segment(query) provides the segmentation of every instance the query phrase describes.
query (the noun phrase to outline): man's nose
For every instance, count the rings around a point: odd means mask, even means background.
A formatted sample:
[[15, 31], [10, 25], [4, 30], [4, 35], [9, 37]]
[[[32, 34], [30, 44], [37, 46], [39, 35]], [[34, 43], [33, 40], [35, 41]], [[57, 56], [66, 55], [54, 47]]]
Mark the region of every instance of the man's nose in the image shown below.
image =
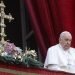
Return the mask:
[[67, 44], [71, 44], [71, 42], [69, 41], [67, 41]]

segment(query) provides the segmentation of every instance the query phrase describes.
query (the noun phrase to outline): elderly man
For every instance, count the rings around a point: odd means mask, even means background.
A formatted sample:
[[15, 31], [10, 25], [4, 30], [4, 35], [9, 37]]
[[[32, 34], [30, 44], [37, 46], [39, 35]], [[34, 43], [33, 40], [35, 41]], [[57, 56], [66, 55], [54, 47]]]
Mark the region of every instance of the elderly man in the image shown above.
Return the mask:
[[75, 73], [75, 49], [71, 47], [69, 46], [71, 46], [72, 36], [70, 32], [66, 31], [65, 31], [61, 33], [59, 39], [59, 44], [53, 46], [49, 48], [48, 49], [47, 55], [45, 60], [44, 67], [45, 68], [52, 70], [63, 71], [73, 73]]

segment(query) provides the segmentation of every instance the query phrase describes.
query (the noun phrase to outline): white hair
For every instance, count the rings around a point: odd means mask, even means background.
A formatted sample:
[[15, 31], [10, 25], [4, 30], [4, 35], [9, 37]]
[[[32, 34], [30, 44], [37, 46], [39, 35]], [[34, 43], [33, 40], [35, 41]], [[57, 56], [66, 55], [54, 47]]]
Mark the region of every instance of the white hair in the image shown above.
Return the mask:
[[60, 37], [61, 39], [67, 35], [71, 36], [72, 37], [71, 33], [67, 31], [63, 31], [60, 35]]

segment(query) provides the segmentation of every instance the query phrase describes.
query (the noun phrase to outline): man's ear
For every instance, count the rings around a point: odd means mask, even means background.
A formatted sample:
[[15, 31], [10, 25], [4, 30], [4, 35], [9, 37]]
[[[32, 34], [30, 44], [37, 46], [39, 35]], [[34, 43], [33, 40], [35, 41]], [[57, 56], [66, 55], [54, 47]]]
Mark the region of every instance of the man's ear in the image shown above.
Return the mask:
[[59, 44], [61, 42], [61, 38], [59, 38]]

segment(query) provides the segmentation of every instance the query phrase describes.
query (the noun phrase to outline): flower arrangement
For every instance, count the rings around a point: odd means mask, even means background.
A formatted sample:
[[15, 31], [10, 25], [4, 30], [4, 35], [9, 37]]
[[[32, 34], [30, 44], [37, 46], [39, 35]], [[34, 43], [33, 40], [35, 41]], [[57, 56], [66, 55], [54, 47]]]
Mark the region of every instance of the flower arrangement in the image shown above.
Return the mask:
[[3, 55], [1, 56], [5, 55], [3, 56], [10, 55], [16, 59], [17, 57], [21, 57], [20, 58], [24, 56], [25, 57], [29, 57], [33, 59], [36, 59], [37, 55], [38, 54], [34, 51], [36, 50], [30, 50], [30, 47], [28, 50], [26, 47], [25, 52], [26, 53], [22, 53], [22, 49], [20, 47], [16, 47], [14, 43], [11, 43], [7, 41], [3, 44], [0, 44], [0, 53]]
[[42, 67], [43, 63], [42, 65], [37, 59], [37, 54], [35, 50], [30, 50], [30, 47], [28, 50], [26, 47], [25, 52], [22, 52], [22, 49], [20, 47], [16, 47], [14, 43], [11, 43], [6, 41], [4, 44], [0, 43], [0, 61], [3, 60], [1, 61], [6, 62], [10, 64], [10, 63], [13, 64], [13, 63], [16, 64], [23, 64], [27, 66], [32, 66], [30, 65], [35, 66]]

